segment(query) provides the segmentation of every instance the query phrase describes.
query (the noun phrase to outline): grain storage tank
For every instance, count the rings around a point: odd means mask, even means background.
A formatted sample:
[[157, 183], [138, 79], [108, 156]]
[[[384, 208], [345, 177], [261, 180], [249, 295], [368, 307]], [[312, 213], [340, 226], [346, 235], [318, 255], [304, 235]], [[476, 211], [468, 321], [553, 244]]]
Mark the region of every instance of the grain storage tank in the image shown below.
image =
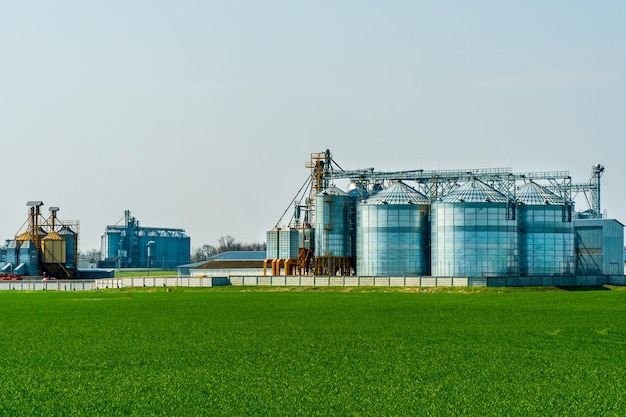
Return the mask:
[[333, 185], [320, 192], [315, 199], [315, 247], [314, 270], [316, 274], [333, 275], [337, 273], [344, 275], [349, 274], [352, 267], [352, 259], [354, 255], [351, 251], [350, 236], [351, 223], [355, 220], [350, 217], [350, 195]]
[[524, 276], [569, 275], [574, 274], [575, 260], [575, 242], [574, 225], [572, 221], [572, 205], [555, 194], [535, 183], [530, 181], [519, 188], [517, 195], [518, 207], [520, 270], [520, 274]]
[[431, 210], [431, 261], [432, 275], [445, 277], [464, 276], [481, 277], [519, 275], [519, 262], [517, 250], [518, 231], [514, 213], [514, 204], [503, 194], [477, 179], [473, 179], [462, 185], [432, 204]]
[[352, 182], [348, 187], [348, 194], [350, 198], [349, 217], [351, 219], [350, 232], [350, 252], [355, 257], [358, 249], [357, 244], [357, 224], [356, 220], [357, 216], [357, 206], [366, 199], [369, 195], [367, 188], [367, 186]]
[[299, 230], [294, 228], [282, 228], [279, 233], [279, 254], [278, 258], [283, 259], [297, 259], [302, 236]]
[[[70, 270], [76, 270], [78, 267], [78, 256], [79, 252], [78, 247], [78, 234], [72, 227], [67, 225], [63, 225], [58, 231], [58, 235], [64, 239], [65, 243], [66, 250], [65, 263], [65, 267]], [[78, 229], [77, 225], [73, 226]]]
[[47, 264], [57, 264], [64, 265], [66, 261], [66, 241], [56, 232], [52, 230], [43, 237], [41, 241], [42, 253], [42, 263]]
[[387, 188], [368, 198], [357, 206], [357, 274], [364, 276], [417, 276], [429, 274], [428, 228], [428, 211], [429, 199], [422, 194], [401, 182], [395, 182]]

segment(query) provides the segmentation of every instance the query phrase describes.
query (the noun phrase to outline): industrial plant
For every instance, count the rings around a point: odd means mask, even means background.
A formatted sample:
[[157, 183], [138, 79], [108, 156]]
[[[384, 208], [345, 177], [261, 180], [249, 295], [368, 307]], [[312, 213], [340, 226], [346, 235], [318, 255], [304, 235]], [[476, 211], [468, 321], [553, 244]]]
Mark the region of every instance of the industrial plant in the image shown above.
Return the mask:
[[40, 208], [45, 204], [41, 201], [30, 201], [26, 204], [29, 209], [28, 217], [16, 235], [14, 239], [7, 241], [0, 258], [2, 279], [15, 279], [22, 276], [40, 276], [44, 278], [70, 279], [77, 277], [78, 265], [79, 221], [60, 221], [57, 216], [59, 207], [49, 207], [49, 217], [44, 217]]
[[190, 237], [186, 235], [184, 229], [151, 227], [140, 226], [139, 221], [131, 215], [130, 211], [126, 210], [122, 220], [124, 224], [107, 225], [101, 240], [101, 260], [97, 265], [102, 268], [146, 268], [173, 269], [190, 261], [191, 250]]
[[[600, 284], [623, 280], [624, 225], [617, 220], [604, 218], [600, 204], [600, 188], [604, 167], [599, 164], [594, 165], [588, 183], [573, 183], [568, 171], [516, 173], [509, 168], [490, 169], [378, 172], [373, 169], [342, 170], [328, 151], [312, 154], [306, 167], [311, 170], [307, 180], [290, 204], [294, 207], [292, 217], [286, 221], [282, 217], [267, 234], [267, 258], [264, 264], [264, 274], [274, 276], [308, 275], [353, 276], [412, 276], [448, 278], [463, 277], [469, 282], [485, 285], [539, 285], [546, 282], [584, 285], [590, 282]], [[583, 194], [589, 207], [576, 212], [574, 199]], [[347, 184], [343, 190], [337, 185], [341, 180]]]
[[0, 281], [20, 280], [24, 277], [47, 280], [86, 279], [112, 277], [112, 268], [137, 268], [174, 269], [178, 266], [190, 262], [190, 239], [182, 229], [147, 227], [140, 226], [139, 221], [130, 215], [130, 211], [125, 211], [123, 225], [108, 225], [101, 239], [102, 244], [101, 259], [98, 263], [98, 268], [79, 269], [79, 221], [60, 220], [57, 215], [59, 211], [59, 207], [50, 207], [48, 218], [42, 214], [43, 201], [30, 201], [26, 204], [28, 208], [28, 217], [13, 239], [8, 240], [0, 250]]

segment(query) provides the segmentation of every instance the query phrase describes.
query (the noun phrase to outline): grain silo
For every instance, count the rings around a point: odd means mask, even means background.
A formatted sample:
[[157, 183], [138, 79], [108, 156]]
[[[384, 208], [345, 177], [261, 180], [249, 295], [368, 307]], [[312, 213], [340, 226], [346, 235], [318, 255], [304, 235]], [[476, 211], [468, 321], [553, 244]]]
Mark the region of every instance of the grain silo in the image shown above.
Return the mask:
[[351, 222], [355, 221], [350, 217], [350, 195], [333, 185], [325, 189], [315, 197], [315, 246], [314, 269], [315, 274], [324, 275], [334, 275], [338, 273], [342, 275], [347, 275], [351, 274], [353, 254], [351, 250], [350, 236]]
[[65, 265], [67, 269], [76, 270], [78, 267], [78, 223], [72, 226], [64, 225], [59, 229], [58, 233], [64, 240], [66, 244], [66, 248]]
[[387, 188], [368, 198], [361, 203], [357, 205], [357, 265], [356, 274], [368, 276], [427, 275], [429, 271], [428, 229], [428, 207], [429, 201], [427, 197], [403, 183], [398, 181], [393, 183]]
[[504, 277], [512, 275], [519, 275], [519, 262], [517, 250], [518, 231], [514, 213], [514, 205], [508, 197], [478, 179], [473, 179], [456, 188], [436, 202], [431, 203], [431, 267], [433, 276], [450, 277]]
[[518, 209], [520, 268], [520, 276], [531, 276], [570, 275], [574, 273], [575, 253], [574, 223], [572, 221], [572, 205], [555, 194], [547, 190], [534, 182], [530, 181], [520, 187], [517, 194]]

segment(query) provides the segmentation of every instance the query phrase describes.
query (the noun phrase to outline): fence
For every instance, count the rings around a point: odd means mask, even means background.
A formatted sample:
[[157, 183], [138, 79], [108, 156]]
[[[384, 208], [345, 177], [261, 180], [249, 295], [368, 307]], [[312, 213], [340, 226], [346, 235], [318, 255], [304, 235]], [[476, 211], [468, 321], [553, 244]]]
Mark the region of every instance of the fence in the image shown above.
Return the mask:
[[40, 290], [63, 291], [74, 291], [78, 290], [83, 291], [96, 289], [96, 280], [54, 280], [50, 281], [34, 280], [20, 280], [18, 281], [0, 281], [0, 290], [7, 290], [36, 291]]
[[207, 287], [232, 285], [237, 286], [298, 286], [321, 287], [359, 287], [363, 286], [376, 287], [492, 287], [543, 286], [597, 286], [607, 284], [626, 285], [626, 276], [580, 276], [558, 277], [553, 276], [535, 277], [415, 277], [403, 276], [399, 277], [385, 276], [370, 277], [364, 276], [238, 276], [218, 277], [155, 277], [109, 278], [92, 280], [44, 281], [38, 280], [0, 281], [0, 290], [11, 290], [34, 291], [42, 290], [61, 291], [80, 291], [113, 288], [144, 287]]

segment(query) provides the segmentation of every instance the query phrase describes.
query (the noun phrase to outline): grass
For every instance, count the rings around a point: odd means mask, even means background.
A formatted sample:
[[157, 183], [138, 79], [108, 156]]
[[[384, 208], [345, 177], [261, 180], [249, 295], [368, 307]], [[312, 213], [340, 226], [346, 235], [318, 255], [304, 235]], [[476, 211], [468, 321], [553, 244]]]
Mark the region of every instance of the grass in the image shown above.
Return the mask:
[[120, 270], [115, 270], [114, 273], [115, 278], [121, 278], [144, 277], [148, 276], [153, 277], [176, 277], [179, 273], [175, 270], [170, 270], [150, 269], [150, 272], [146, 269], [139, 270], [135, 269], [131, 270], [126, 270], [122, 269]]
[[484, 289], [460, 289], [421, 293], [400, 290], [334, 291], [288, 289], [255, 291], [242, 287], [223, 289], [138, 289], [85, 292], [0, 292], [1, 361], [0, 415], [25, 416], [46, 415], [193, 416], [206, 415], [343, 416], [414, 415], [443, 416], [548, 416], [626, 416], [626, 290], [592, 291]]

